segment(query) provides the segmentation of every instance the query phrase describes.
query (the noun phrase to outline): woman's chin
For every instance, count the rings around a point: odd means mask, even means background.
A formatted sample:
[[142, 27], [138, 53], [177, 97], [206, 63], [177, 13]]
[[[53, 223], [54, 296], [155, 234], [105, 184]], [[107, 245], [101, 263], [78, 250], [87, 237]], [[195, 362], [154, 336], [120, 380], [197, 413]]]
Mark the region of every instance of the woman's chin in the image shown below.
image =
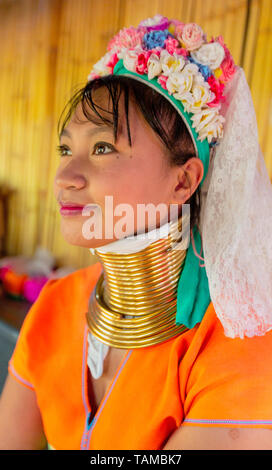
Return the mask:
[[71, 245], [75, 246], [79, 246], [85, 248], [92, 248], [94, 249], [106, 245], [115, 241], [133, 234], [134, 233], [128, 233], [125, 231], [114, 233], [109, 234], [103, 230], [103, 225], [101, 231], [100, 229], [95, 232], [90, 227], [86, 228], [81, 220], [75, 220], [75, 217], [71, 218], [66, 218], [61, 220], [61, 226], [60, 224], [61, 233], [66, 242]]
[[116, 240], [113, 239], [99, 239], [95, 238], [89, 239], [84, 238], [80, 232], [80, 234], [71, 232], [61, 231], [63, 237], [66, 242], [71, 245], [86, 248], [92, 248], [94, 249], [112, 242]]

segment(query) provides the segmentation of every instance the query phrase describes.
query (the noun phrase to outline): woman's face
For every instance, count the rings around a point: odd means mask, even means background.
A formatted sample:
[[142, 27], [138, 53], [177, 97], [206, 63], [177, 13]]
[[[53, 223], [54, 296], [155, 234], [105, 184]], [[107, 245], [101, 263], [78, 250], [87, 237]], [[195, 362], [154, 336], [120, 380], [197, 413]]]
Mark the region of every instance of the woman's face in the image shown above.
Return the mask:
[[[186, 201], [190, 196], [190, 188], [184, 174], [185, 170], [191, 181], [191, 193], [195, 190], [202, 178], [203, 166], [199, 158], [192, 158], [181, 167], [171, 166], [163, 144], [155, 133], [148, 125], [134, 103], [130, 100], [129, 111], [129, 122], [132, 146], [129, 145], [123, 102], [121, 95], [119, 106], [119, 124], [117, 141], [114, 143], [113, 127], [102, 124], [97, 125], [87, 119], [83, 113], [81, 103], [78, 104], [60, 139], [60, 144], [63, 148], [54, 182], [54, 195], [59, 202], [81, 206], [86, 208], [71, 212], [63, 210], [61, 214], [61, 230], [65, 240], [73, 245], [92, 248], [104, 245], [126, 236], [148, 231], [169, 221], [170, 205], [174, 204], [176, 208]], [[102, 88], [96, 92], [104, 107], [108, 102], [106, 90]]]

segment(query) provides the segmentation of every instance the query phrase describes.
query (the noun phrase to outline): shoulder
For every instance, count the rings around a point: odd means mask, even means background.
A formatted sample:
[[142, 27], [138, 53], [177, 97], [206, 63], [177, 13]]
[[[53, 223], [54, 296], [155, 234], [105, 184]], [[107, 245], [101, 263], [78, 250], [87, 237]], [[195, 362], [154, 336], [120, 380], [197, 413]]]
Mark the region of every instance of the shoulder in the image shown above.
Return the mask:
[[26, 322], [33, 327], [39, 328], [42, 322], [44, 332], [48, 327], [50, 330], [53, 323], [56, 327], [60, 321], [64, 330], [65, 329], [63, 320], [65, 316], [67, 322], [71, 323], [80, 321], [80, 315], [85, 313], [88, 305], [89, 298], [101, 273], [102, 268], [100, 262], [87, 267], [79, 269], [61, 278], [55, 279], [49, 279], [42, 289], [38, 298], [32, 306], [26, 318]]
[[209, 357], [211, 354], [215, 357], [215, 351], [219, 353], [224, 351], [229, 353], [229, 361], [233, 355], [237, 361], [244, 359], [253, 360], [252, 354], [255, 358], [262, 357], [265, 351], [269, 351], [272, 345], [272, 329], [265, 334], [251, 337], [245, 335], [243, 338], [237, 337], [233, 338], [226, 335], [221, 322], [217, 315], [212, 302], [211, 302], [204, 316], [202, 321], [199, 325], [196, 333], [199, 338], [205, 345], [204, 349]]
[[22, 326], [17, 342], [13, 357], [14, 366], [21, 367], [19, 363], [25, 361], [25, 367], [34, 370], [35, 364], [39, 364], [43, 362], [47, 356], [54, 353], [59, 349], [66, 347], [68, 337], [70, 342], [75, 341], [81, 337], [86, 321], [85, 317], [90, 296], [100, 275], [102, 268], [100, 262], [91, 266], [77, 270], [61, 278], [55, 279], [49, 279], [42, 289], [38, 297], [28, 312]]
[[254, 374], [258, 371], [264, 373], [269, 370], [269, 365], [267, 361], [263, 361], [263, 358], [269, 354], [272, 347], [272, 330], [261, 336], [239, 338], [233, 338], [226, 336], [224, 329], [216, 313], [213, 303], [210, 302], [201, 322], [180, 335], [172, 341], [172, 347], [177, 350], [180, 368], [184, 370], [186, 363], [187, 371], [192, 378], [199, 381], [199, 370], [207, 372], [206, 379], [212, 376], [211, 372], [222, 374], [241, 370], [241, 373]]
[[264, 357], [269, 356], [272, 345], [272, 330], [261, 336], [239, 338], [233, 338], [226, 336], [222, 324], [215, 311], [213, 304], [211, 302], [201, 322], [195, 329], [194, 336], [190, 346], [195, 357], [194, 368], [196, 372], [199, 368], [208, 372], [205, 380], [208, 381], [210, 377], [229, 376], [239, 372], [241, 377], [245, 376], [249, 379], [255, 375], [263, 376], [271, 373], [271, 369], [267, 361], [262, 360]]
[[38, 297], [30, 309], [24, 321], [12, 356], [9, 362], [9, 371], [23, 384], [32, 388], [39, 387], [45, 370], [57, 361], [57, 357], [62, 358], [65, 351], [73, 344], [75, 351], [81, 343], [86, 321], [85, 317], [88, 306], [88, 301], [102, 270], [101, 264], [97, 263], [91, 266], [77, 270], [61, 278], [55, 279], [49, 279], [42, 289]]
[[25, 321], [29, 322], [37, 317], [45, 315], [48, 319], [50, 315], [55, 317], [58, 311], [68, 311], [72, 310], [76, 307], [78, 308], [85, 307], [91, 293], [101, 273], [101, 267], [100, 263], [96, 263], [96, 264], [83, 268], [77, 270], [63, 277], [59, 278], [49, 279], [43, 287], [38, 297], [30, 309], [28, 313]]
[[70, 302], [72, 297], [78, 300], [90, 295], [92, 290], [94, 287], [102, 270], [101, 263], [96, 263], [93, 265], [79, 269], [63, 277], [50, 279], [47, 282], [43, 287], [36, 302], [41, 304], [41, 300], [52, 297], [54, 301], [57, 301], [60, 297], [63, 302]]
[[205, 426], [215, 426], [244, 425], [272, 427], [272, 405], [271, 401], [272, 389], [272, 372], [270, 361], [263, 358], [269, 358], [272, 345], [272, 331], [268, 331], [265, 335], [261, 336], [238, 338], [230, 338], [226, 335], [211, 303], [202, 321], [196, 330], [188, 352], [192, 349], [190, 362], [191, 366], [187, 382], [187, 392], [184, 405], [184, 409], [186, 417], [184, 424], [189, 424]]

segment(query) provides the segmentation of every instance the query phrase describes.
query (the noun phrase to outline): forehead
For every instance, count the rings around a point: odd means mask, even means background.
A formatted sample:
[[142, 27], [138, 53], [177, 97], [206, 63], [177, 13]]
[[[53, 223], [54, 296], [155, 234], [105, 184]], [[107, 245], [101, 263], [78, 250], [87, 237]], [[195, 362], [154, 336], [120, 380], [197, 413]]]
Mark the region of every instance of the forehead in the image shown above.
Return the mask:
[[110, 95], [109, 90], [104, 86], [92, 91], [91, 99], [87, 96], [75, 106], [69, 119], [61, 131], [59, 138], [63, 136], [71, 137], [71, 131], [74, 131], [91, 136], [96, 133], [103, 132], [113, 133], [115, 128], [117, 129], [117, 137], [124, 135], [128, 136], [128, 125], [129, 127], [129, 132], [133, 131], [134, 135], [139, 128], [147, 125], [143, 118], [130, 94], [128, 97], [129, 101], [128, 112], [127, 116], [125, 104], [125, 94], [121, 91], [119, 96], [113, 100]]

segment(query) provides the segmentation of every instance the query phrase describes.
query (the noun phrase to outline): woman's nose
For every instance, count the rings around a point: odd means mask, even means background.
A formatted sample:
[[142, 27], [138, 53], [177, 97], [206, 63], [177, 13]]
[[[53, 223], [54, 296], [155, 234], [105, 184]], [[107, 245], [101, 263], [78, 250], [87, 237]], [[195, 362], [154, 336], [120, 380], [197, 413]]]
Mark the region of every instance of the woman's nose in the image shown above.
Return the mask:
[[81, 189], [85, 186], [86, 186], [87, 181], [83, 174], [80, 173], [66, 167], [67, 168], [60, 170], [62, 171], [57, 172], [55, 179], [55, 184], [59, 187], [65, 189], [72, 188], [77, 189]]

